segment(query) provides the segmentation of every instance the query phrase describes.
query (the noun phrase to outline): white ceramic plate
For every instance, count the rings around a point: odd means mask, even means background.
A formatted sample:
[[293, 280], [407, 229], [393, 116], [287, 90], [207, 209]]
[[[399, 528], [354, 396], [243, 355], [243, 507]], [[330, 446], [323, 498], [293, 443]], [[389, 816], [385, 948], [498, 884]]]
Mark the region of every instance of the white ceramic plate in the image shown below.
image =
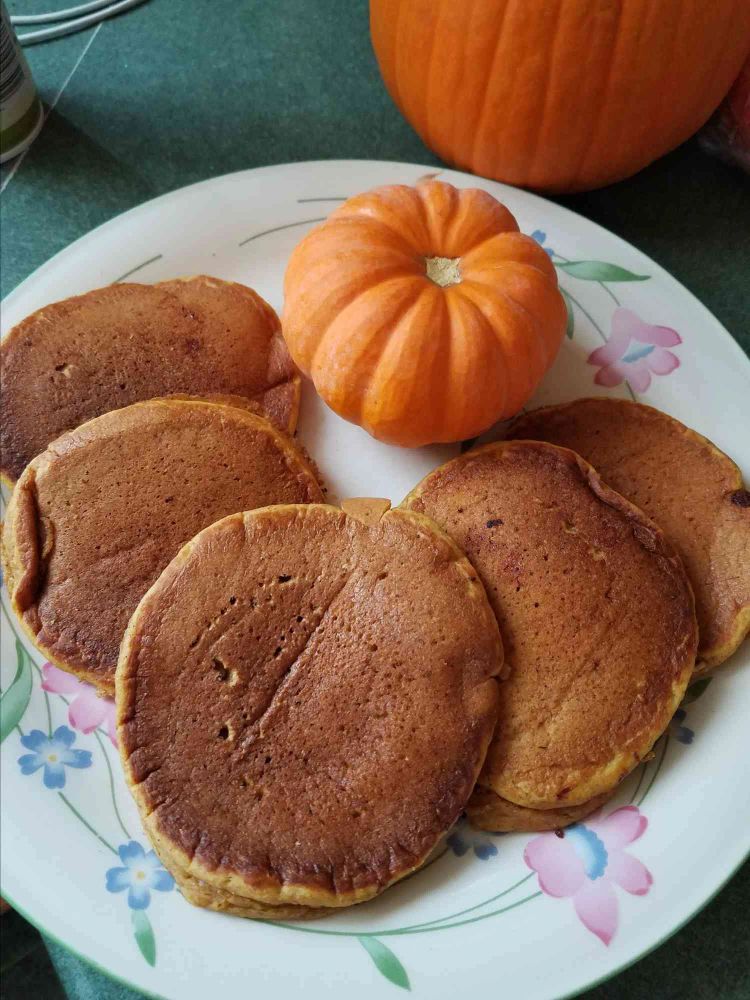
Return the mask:
[[[750, 693], [747, 644], [673, 723], [651, 763], [632, 775], [602, 818], [560, 841], [542, 865], [534, 835], [479, 835], [461, 822], [431, 866], [371, 903], [319, 922], [284, 927], [227, 917], [188, 906], [154, 864], [107, 734], [106, 706], [73, 680], [51, 669], [19, 635], [3, 596], [2, 893], [37, 926], [109, 973], [151, 994], [184, 1000], [220, 993], [225, 1000], [263, 995], [277, 998], [395, 998], [401, 988], [431, 1000], [475, 992], [537, 1000], [573, 994], [611, 975], [663, 941], [705, 904], [738, 867], [750, 849], [750, 785], [735, 781], [736, 762], [746, 756]], [[440, 177], [460, 186], [481, 186], [502, 199], [551, 254], [573, 309], [574, 327], [535, 402], [546, 403], [597, 393], [632, 394], [680, 418], [713, 439], [750, 473], [750, 365], [734, 341], [697, 300], [657, 265], [625, 242], [571, 212], [525, 192], [447, 170]], [[343, 161], [302, 163], [242, 172], [185, 188], [136, 208], [79, 240], [29, 277], [3, 304], [4, 329], [51, 301], [131, 276], [144, 283], [199, 271], [250, 284], [279, 309], [285, 263], [294, 244], [344, 197], [382, 183], [412, 183], [431, 169], [409, 164]], [[396, 503], [426, 472], [458, 450], [446, 447], [409, 451], [382, 445], [329, 412], [307, 387], [298, 431], [336, 495], [388, 495]], [[609, 341], [613, 320], [621, 332], [604, 356], [591, 354]]]

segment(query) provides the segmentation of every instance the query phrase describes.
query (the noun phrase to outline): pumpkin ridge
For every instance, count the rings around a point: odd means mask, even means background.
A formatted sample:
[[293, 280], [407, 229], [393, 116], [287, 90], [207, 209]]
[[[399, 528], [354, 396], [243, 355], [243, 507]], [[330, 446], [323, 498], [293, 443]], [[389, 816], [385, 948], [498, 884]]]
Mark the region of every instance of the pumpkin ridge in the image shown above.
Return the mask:
[[[480, 329], [484, 331], [485, 336], [495, 347], [499, 352], [502, 362], [503, 371], [510, 371], [508, 354], [506, 350], [506, 346], [488, 318], [476, 301], [470, 296], [457, 291], [454, 296], [446, 296], [446, 304], [450, 312], [454, 298], [459, 298], [473, 310], [479, 322]], [[502, 406], [496, 406], [497, 413], [504, 413], [508, 404], [509, 390], [507, 377], [497, 381], [502, 391]], [[458, 335], [459, 329], [463, 334], [462, 324], [450, 323], [451, 344]]]
[[427, 239], [426, 249], [424, 251], [415, 244], [414, 249], [422, 257], [434, 255], [432, 248], [433, 234], [432, 227], [430, 223], [430, 214], [427, 208], [423, 192], [429, 192], [432, 188], [434, 184], [440, 184], [440, 182], [430, 180], [425, 182], [419, 182], [415, 185], [414, 189], [416, 193], [416, 205]]
[[[342, 337], [348, 339], [345, 327], [347, 319], [346, 310], [339, 311], [320, 337], [310, 363], [310, 375], [318, 388], [323, 388], [321, 381], [316, 375], [316, 366], [323, 370], [330, 367], [325, 363], [329, 357], [338, 355], [337, 372], [353, 372], [355, 377], [336, 380], [342, 382], [344, 391], [334, 398], [324, 390], [323, 398], [335, 411], [356, 422], [360, 422], [362, 418], [362, 402], [376, 373], [378, 359], [392, 332], [392, 328], [399, 322], [412, 303], [417, 299], [424, 289], [409, 275], [390, 280], [402, 285], [401, 295], [395, 296], [396, 301], [390, 303], [388, 312], [380, 315], [378, 326], [371, 332], [366, 341], [361, 341], [355, 356], [342, 357], [340, 346]], [[357, 378], [358, 371], [364, 364], [363, 359], [371, 362], [371, 376], [360, 384]], [[361, 289], [361, 296], [372, 294], [375, 289], [371, 286]], [[353, 396], [359, 400], [357, 406], [351, 411], [348, 402]]]
[[[506, 134], [510, 128], [510, 142], [515, 143], [515, 129], [511, 118], [504, 121], [500, 130], [486, 126], [486, 104], [492, 106], [493, 102], [490, 96], [497, 62], [502, 63], [502, 58], [493, 61], [490, 79], [483, 101], [483, 111], [481, 132], [479, 126], [472, 147], [472, 163], [476, 164], [475, 169], [482, 174], [487, 174], [489, 165], [488, 161], [489, 151], [495, 143], [508, 142]], [[514, 0], [506, 0], [498, 39], [500, 56], [507, 56], [517, 50], [513, 21]], [[522, 64], [518, 71], [513, 73], [508, 91], [501, 95], [501, 99], [510, 109], [516, 105], [519, 84], [523, 81]], [[518, 170], [513, 168], [509, 182], [513, 184], [517, 183]], [[484, 148], [484, 155], [480, 152], [474, 160], [477, 139]], [[528, 0], [519, 0], [519, 6], [528, 2]], [[512, 12], [505, 18], [508, 10]]]
[[[512, 344], [509, 344], [503, 330], [499, 329], [485, 310], [485, 301], [480, 287], [473, 288], [469, 287], [465, 293], [465, 298], [469, 299], [474, 307], [481, 315], [499, 346], [506, 370], [513, 365], [515, 352]], [[524, 328], [527, 335], [524, 339], [529, 358], [534, 354], [533, 337], [538, 337], [537, 325], [528, 311], [519, 306], [512, 298], [502, 293], [498, 293], [501, 303], [517, 318], [524, 320]], [[527, 375], [525, 389], [519, 391], [506, 384], [503, 408], [498, 419], [503, 419], [515, 413], [517, 407], [509, 403], [516, 398], [527, 399], [535, 389], [538, 381]], [[491, 285], [487, 290], [498, 292]], [[472, 292], [479, 293], [477, 297], [472, 296]], [[526, 371], [532, 366], [527, 364]]]
[[535, 172], [535, 162], [540, 140], [542, 135], [542, 125], [546, 121], [551, 90], [550, 81], [555, 61], [555, 52], [561, 36], [564, 36], [562, 13], [563, 4], [559, 2], [556, 11], [549, 56], [545, 63], [545, 75], [543, 89], [544, 96], [539, 123], [534, 132], [534, 138], [523, 169], [527, 175], [533, 177]]
[[[338, 290], [334, 289], [323, 299], [318, 302], [309, 316], [307, 325], [311, 330], [317, 325], [318, 317], [324, 316], [335, 308], [336, 314], [339, 315], [352, 305], [360, 296], [366, 293], [375, 285], [379, 287], [387, 282], [409, 277], [419, 277], [419, 275], [404, 275], [400, 266], [392, 265], [379, 276], [376, 282], [364, 286], [353, 283], [348, 294], [333, 305]], [[325, 336], [325, 334], [312, 353], [308, 363], [303, 363], [300, 353], [296, 349], [292, 352], [294, 361], [308, 376], [315, 361], [315, 357]], [[297, 339], [294, 335], [295, 348]], [[378, 273], [373, 271], [371, 277]]]
[[[663, 123], [663, 108], [665, 103], [670, 97], [670, 88], [663, 72], [659, 79], [654, 103], [651, 107], [646, 124], [650, 130], [659, 130], [666, 129], [666, 123]], [[677, 21], [667, 33], [670, 47], [668, 54], [663, 61], [663, 66], [670, 66], [673, 62], [676, 53], [679, 48], [679, 41], [683, 18], [684, 7], [677, 10]], [[591, 142], [587, 146], [579, 165], [581, 170], [585, 170], [595, 148]], [[648, 4], [645, 15], [641, 10], [641, 22], [645, 20], [648, 13]], [[613, 61], [614, 63], [618, 56], [618, 48], [616, 46]], [[619, 143], [611, 143], [615, 149], [619, 148]]]
[[[455, 93], [459, 94], [466, 75], [465, 68], [467, 61], [467, 40], [473, 37], [475, 30], [474, 21], [477, 15], [478, 5], [472, 1], [469, 11], [467, 27], [462, 40], [462, 53], [460, 61], [460, 74]], [[449, 149], [455, 149], [457, 144], [457, 134], [459, 127], [459, 116], [460, 100], [454, 100], [451, 105], [452, 114], [449, 133], [450, 137]]]
[[[553, 284], [549, 274], [534, 264], [523, 261], [504, 259], [496, 263], [492, 262], [480, 263], [472, 261], [465, 263], [462, 280], [466, 281], [473, 280], [489, 287], [494, 287], [491, 282], [479, 278], [473, 279], [472, 274], [492, 271], [505, 272], [515, 272], [522, 270], [533, 272], [534, 276], [540, 276], [546, 283]], [[557, 288], [556, 283], [552, 288]]]
[[[379, 267], [373, 266], [368, 273], [368, 284], [364, 287], [353, 279], [350, 280], [350, 287], [347, 291], [352, 294], [344, 294], [344, 289], [337, 289], [343, 297], [335, 307], [338, 313], [349, 306], [361, 292], [368, 290], [376, 284], [382, 284], [395, 278], [404, 277], [419, 278], [423, 277], [422, 271], [415, 266], [413, 271], [407, 270], [401, 262], [385, 264]], [[311, 317], [314, 320], [317, 316], [318, 309], [331, 309], [331, 300], [335, 300], [335, 291], [329, 291], [325, 298], [321, 298], [317, 307]], [[330, 263], [323, 261], [323, 267], [330, 267]]]
[[606, 118], [607, 101], [612, 84], [615, 67], [617, 63], [617, 55], [623, 34], [619, 30], [622, 18], [623, 5], [618, 3], [614, 28], [615, 46], [611, 59], [607, 63], [606, 75], [600, 92], [602, 96], [598, 106], [596, 124], [589, 130], [587, 140], [579, 157], [574, 173], [576, 181], [585, 168], [585, 164], [591, 150], [595, 148], [598, 144], [602, 121]]
[[343, 211], [346, 204], [333, 212], [329, 218], [330, 223], [353, 221], [359, 222], [363, 221], [381, 228], [401, 242], [405, 248], [404, 253], [413, 259], [416, 248], [410, 239], [379, 217], [374, 215], [363, 209]]
[[[486, 270], [509, 266], [524, 266], [532, 268], [558, 288], [555, 266], [543, 249], [530, 237], [517, 231], [504, 231], [493, 235], [482, 241], [461, 257], [464, 269], [468, 274], [472, 269]], [[487, 251], [486, 244], [492, 241], [517, 242], [516, 237], [523, 237], [523, 245], [530, 249], [539, 262], [539, 266], [527, 260], [520, 261], [511, 254], [500, 257], [498, 263], [482, 263], [482, 258]]]
[[[539, 323], [534, 315], [506, 291], [488, 283], [470, 279], [465, 284], [464, 294], [481, 313], [496, 340], [501, 344], [504, 356], [507, 360], [514, 353], [501, 331], [484, 310], [484, 301], [491, 301], [491, 296], [485, 296], [484, 291], [497, 295], [504, 305], [515, 315], [523, 318], [526, 335], [523, 340], [531, 362], [534, 355], [541, 356], [546, 366], [548, 365], [546, 344]], [[528, 399], [540, 381], [527, 373], [534, 367], [527, 363], [526, 370], [526, 389], [518, 395]], [[473, 297], [472, 292], [478, 297]]]
[[414, 294], [405, 297], [397, 308], [395, 313], [388, 322], [390, 329], [386, 334], [380, 346], [378, 361], [375, 365], [369, 379], [365, 384], [359, 400], [359, 410], [357, 418], [361, 425], [367, 428], [370, 422], [366, 416], [366, 410], [372, 395], [377, 396], [379, 379], [378, 373], [382, 363], [382, 358], [391, 342], [398, 332], [399, 326], [411, 310], [415, 308], [425, 289], [415, 284]]
[[[669, 35], [670, 48], [664, 61], [665, 67], [673, 64], [684, 22], [685, 6], [678, 6], [677, 11], [677, 18], [675, 26]], [[652, 112], [650, 123], [651, 127], [658, 128], [662, 127], [663, 110], [664, 104], [670, 95], [669, 89], [662, 78], [661, 83]], [[587, 150], [587, 155], [591, 151]]]
[[[440, 291], [428, 287], [423, 289], [415, 303], [415, 307], [423, 297], [428, 296], [434, 304], [434, 310], [428, 324], [434, 346], [431, 365], [420, 380], [421, 385], [433, 386], [422, 406], [422, 410], [427, 410], [435, 414], [453, 415], [448, 412], [446, 403], [453, 357], [451, 343], [452, 332], [449, 320], [448, 297]], [[379, 363], [373, 375], [373, 380], [387, 378], [390, 373], [382, 370], [387, 366]], [[443, 430], [434, 432], [433, 444], [450, 438], [450, 432]], [[404, 336], [416, 338], [424, 326], [404, 331]], [[419, 415], [408, 420], [408, 425], [413, 432], [419, 420]], [[418, 441], [413, 442], [411, 446], [419, 446], [425, 443], [422, 431], [415, 436], [422, 438]], [[390, 440], [382, 434], [383, 421], [379, 421], [381, 432], [373, 435], [385, 440]], [[383, 350], [381, 358], [383, 362], [389, 360], [387, 350]], [[410, 441], [402, 440], [396, 443], [409, 445]]]
[[488, 103], [489, 84], [494, 74], [497, 60], [504, 40], [503, 35], [506, 17], [511, 0], [509, 0], [503, 7], [500, 21], [497, 27], [497, 34], [492, 58], [489, 63], [482, 91], [482, 98], [479, 112], [474, 130], [474, 137], [466, 164], [476, 163], [476, 148], [482, 133], [482, 125]]
[[[439, 326], [440, 348], [436, 353], [435, 364], [433, 371], [438, 376], [437, 385], [439, 391], [434, 394], [434, 406], [437, 413], [447, 415], [447, 400], [450, 375], [454, 358], [454, 348], [451, 324], [444, 323]], [[448, 296], [440, 295], [441, 308], [444, 319], [450, 318]], [[444, 419], [440, 421], [440, 436], [444, 438], [449, 434]]]
[[391, 79], [395, 94], [394, 99], [399, 106], [401, 106], [402, 99], [398, 82], [399, 75], [398, 72], [398, 46], [395, 41], [400, 37], [401, 26], [401, 22], [405, 8], [405, 4], [399, 4], [396, 16], [396, 21], [393, 36], [394, 41], [393, 54], [394, 54]]
[[[414, 248], [407, 238], [382, 219], [364, 210], [349, 211], [343, 212], [346, 204], [333, 211], [324, 225], [332, 225], [340, 223], [366, 223], [382, 229], [404, 246], [402, 252], [412, 260], [414, 253]], [[313, 234], [320, 227], [316, 227], [309, 235]]]
[[[462, 191], [458, 191], [454, 200], [450, 217], [444, 224], [442, 236], [445, 246], [454, 247], [457, 242], [457, 236], [460, 231], [460, 227], [464, 224], [464, 216], [467, 210], [467, 195], [464, 195]], [[459, 261], [463, 254], [457, 254]], [[468, 192], [471, 189], [463, 189]]]
[[[498, 287], [479, 278], [470, 278], [469, 281], [479, 288], [486, 288], [491, 291], [502, 296], [505, 301], [513, 305], [516, 312], [528, 316], [542, 348], [542, 356], [544, 360], [545, 372], [554, 361], [563, 337], [564, 321], [561, 317], [560, 333], [557, 344], [551, 353], [543, 330], [543, 325], [534, 313], [530, 310], [511, 293], [507, 289]], [[498, 270], [510, 270], [507, 266], [498, 268]], [[520, 264], [516, 267], [525, 266]]]
[[[637, 23], [637, 31], [634, 37], [630, 35], [630, 44], [638, 47], [644, 43], [643, 38], [649, 39], [649, 30], [651, 18], [649, 15], [657, 15], [656, 7], [651, 0], [647, 0], [645, 12], [642, 11]], [[622, 130], [625, 123], [621, 120], [612, 141], [612, 148], [619, 149], [622, 144]], [[580, 159], [577, 165], [577, 172], [581, 170], [582, 162]]]
[[[454, 292], [445, 294], [444, 299], [449, 322], [447, 326], [447, 335], [449, 342], [450, 357], [458, 357], [459, 353], [456, 348], [460, 335], [459, 331], [462, 325], [458, 319], [455, 301], [459, 293], [454, 290]], [[461, 409], [451, 400], [451, 383], [455, 381], [455, 373], [450, 382], [446, 385], [443, 395], [443, 408], [442, 412], [446, 415], [450, 414], [455, 419], [463, 426], [464, 398], [461, 398]]]
[[[429, 137], [431, 136], [430, 119], [430, 115], [432, 108], [432, 103], [429, 97], [431, 86], [431, 81], [435, 62], [435, 58], [438, 48], [436, 41], [439, 32], [442, 8], [438, 10], [434, 20], [434, 24], [431, 38], [429, 43], [430, 47], [427, 70], [425, 77], [425, 97], [424, 106], [425, 110], [424, 121], [424, 126], [425, 134]], [[420, 186], [418, 183], [416, 187], [418, 191]]]
[[[463, 203], [464, 191], [457, 189], [451, 185], [435, 180], [431, 180], [427, 182], [420, 182], [417, 187], [423, 206], [427, 229], [430, 237], [430, 250], [424, 256], [460, 257], [460, 255], [446, 252], [445, 248], [453, 243], [452, 230], [460, 220]], [[440, 218], [439, 213], [431, 211], [428, 199], [435, 189], [435, 185], [440, 185], [441, 190], [448, 189], [450, 198], [449, 211], [445, 218]], [[463, 189], [467, 191], [472, 189]]]
[[461, 257], [462, 260], [473, 255], [482, 248], [483, 248], [485, 244], [497, 238], [497, 237], [505, 235], [512, 231], [500, 231], [502, 232], [493, 233], [484, 238], [463, 255]]
[[375, 219], [381, 222], [393, 231], [411, 248], [419, 247], [427, 243], [429, 235], [420, 197], [414, 186], [402, 184], [389, 184], [370, 192], [356, 195], [333, 213], [342, 212], [358, 213], [361, 217]]
[[[464, 257], [472, 253], [474, 249], [488, 239], [508, 233], [519, 233], [519, 228], [517, 222], [505, 205], [488, 203], [487, 199], [495, 200], [488, 193], [476, 188], [463, 189], [459, 204], [459, 208], [450, 228], [445, 234], [446, 244], [451, 246], [457, 256]], [[481, 225], [471, 225], [470, 219], [472, 215], [481, 217]], [[498, 215], [498, 207], [501, 211]]]
[[[701, 87], [696, 89], [704, 89], [707, 81], [711, 80], [717, 72], [719, 68], [718, 64], [721, 59], [728, 40], [728, 36], [736, 30], [735, 20], [737, 15], [737, 4], [734, 5], [732, 18], [727, 21], [725, 28], [725, 32], [719, 44], [716, 45], [712, 62], [705, 65], [703, 72], [703, 78], [701, 82]], [[701, 124], [704, 124], [710, 115], [709, 113]], [[747, 56], [750, 58], [750, 49]], [[748, 107], [746, 104], [746, 112]]]

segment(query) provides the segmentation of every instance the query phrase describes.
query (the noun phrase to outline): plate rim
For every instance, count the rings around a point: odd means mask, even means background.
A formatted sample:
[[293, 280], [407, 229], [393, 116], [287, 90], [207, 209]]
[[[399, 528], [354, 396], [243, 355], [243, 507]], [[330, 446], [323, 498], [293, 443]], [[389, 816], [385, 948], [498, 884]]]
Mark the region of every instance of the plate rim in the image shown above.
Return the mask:
[[[555, 996], [554, 1000], [572, 1000], [587, 991], [609, 982], [621, 973], [631, 968], [670, 940], [708, 907], [750, 858], [750, 843], [747, 852], [727, 875], [705, 900], [660, 939], [637, 954], [603, 975], [580, 988]], [[140, 993], [149, 1000], [171, 1000], [171, 998], [139, 986], [108, 969], [99, 962], [83, 954], [37, 922], [24, 908], [18, 905], [6, 892], [3, 896], [13, 909], [17, 912], [39, 932], [99, 972], [119, 984]]]
[[[750, 359], [739, 343], [719, 319], [677, 278], [656, 260], [622, 237], [574, 210], [533, 192], [441, 165], [427, 165], [398, 160], [346, 159], [324, 159], [286, 162], [247, 168], [207, 178], [175, 188], [142, 202], [106, 220], [62, 248], [28, 275], [5, 296], [0, 304], [5, 307], [11, 306], [31, 282], [56, 266], [60, 257], [80, 250], [97, 237], [101, 231], [146, 210], [157, 208], [160, 203], [190, 191], [243, 177], [273, 175], [281, 168], [313, 169], [321, 167], [335, 167], [354, 170], [359, 166], [402, 169], [406, 167], [425, 173], [455, 175], [464, 180], [496, 186], [502, 192], [517, 194], [544, 209], [549, 205], [562, 214], [562, 220], [578, 224], [582, 221], [604, 238], [619, 244], [649, 263], [654, 268], [654, 276], [666, 281], [685, 298], [691, 309], [698, 309], [698, 315], [708, 319], [714, 328], [718, 327], [734, 352], [750, 370]], [[750, 857], [750, 830], [745, 847], [740, 850], [740, 858], [702, 900], [661, 937], [594, 980], [585, 982], [572, 991], [555, 995], [556, 1000], [567, 1000], [608, 981], [634, 965], [668, 941], [698, 915], [714, 900]], [[3, 893], [12, 907], [41, 933], [107, 977], [154, 1000], [169, 1000], [165, 995], [149, 990], [114, 972], [68, 943], [37, 920], [3, 888]], [[6, 876], [10, 873], [3, 863]]]

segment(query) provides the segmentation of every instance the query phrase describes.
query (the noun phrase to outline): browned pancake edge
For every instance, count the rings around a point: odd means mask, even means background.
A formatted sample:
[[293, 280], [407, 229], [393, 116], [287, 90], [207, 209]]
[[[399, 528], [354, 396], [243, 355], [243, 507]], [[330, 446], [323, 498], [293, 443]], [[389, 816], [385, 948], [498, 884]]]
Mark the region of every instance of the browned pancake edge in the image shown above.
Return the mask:
[[466, 809], [466, 814], [472, 825], [481, 829], [496, 833], [553, 831], [581, 821], [601, 807], [610, 799], [613, 791], [595, 797], [580, 805], [561, 808], [541, 809], [533, 809], [517, 805], [499, 796], [490, 788], [478, 784], [473, 792]]

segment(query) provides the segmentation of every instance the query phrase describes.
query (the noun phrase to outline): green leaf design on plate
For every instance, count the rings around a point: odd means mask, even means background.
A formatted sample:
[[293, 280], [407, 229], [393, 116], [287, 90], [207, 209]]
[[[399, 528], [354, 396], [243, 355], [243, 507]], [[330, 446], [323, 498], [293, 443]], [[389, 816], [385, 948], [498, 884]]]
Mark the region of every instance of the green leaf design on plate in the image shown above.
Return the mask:
[[141, 953], [148, 964], [153, 967], [156, 962], [156, 946], [153, 931], [148, 917], [143, 910], [131, 910], [131, 920], [133, 927], [136, 942]]
[[573, 339], [575, 322], [572, 302], [567, 292], [560, 286], [560, 291], [563, 296], [566, 306], [567, 313], [566, 332], [566, 337], [569, 339]]
[[393, 984], [408, 991], [411, 990], [409, 979], [405, 969], [395, 954], [378, 939], [368, 936], [358, 936], [358, 940], [369, 954], [379, 972]]
[[703, 695], [713, 679], [712, 677], [705, 677], [691, 684], [688, 688], [682, 702], [683, 705], [691, 704]]
[[32, 687], [32, 667], [29, 655], [18, 638], [16, 638], [17, 671], [11, 685], [4, 693], [0, 702], [0, 742], [4, 741], [9, 734], [21, 720], [29, 703]]
[[650, 275], [638, 275], [612, 263], [594, 260], [571, 261], [562, 263], [556, 262], [557, 267], [574, 277], [584, 280], [600, 282], [628, 282], [649, 280]]

